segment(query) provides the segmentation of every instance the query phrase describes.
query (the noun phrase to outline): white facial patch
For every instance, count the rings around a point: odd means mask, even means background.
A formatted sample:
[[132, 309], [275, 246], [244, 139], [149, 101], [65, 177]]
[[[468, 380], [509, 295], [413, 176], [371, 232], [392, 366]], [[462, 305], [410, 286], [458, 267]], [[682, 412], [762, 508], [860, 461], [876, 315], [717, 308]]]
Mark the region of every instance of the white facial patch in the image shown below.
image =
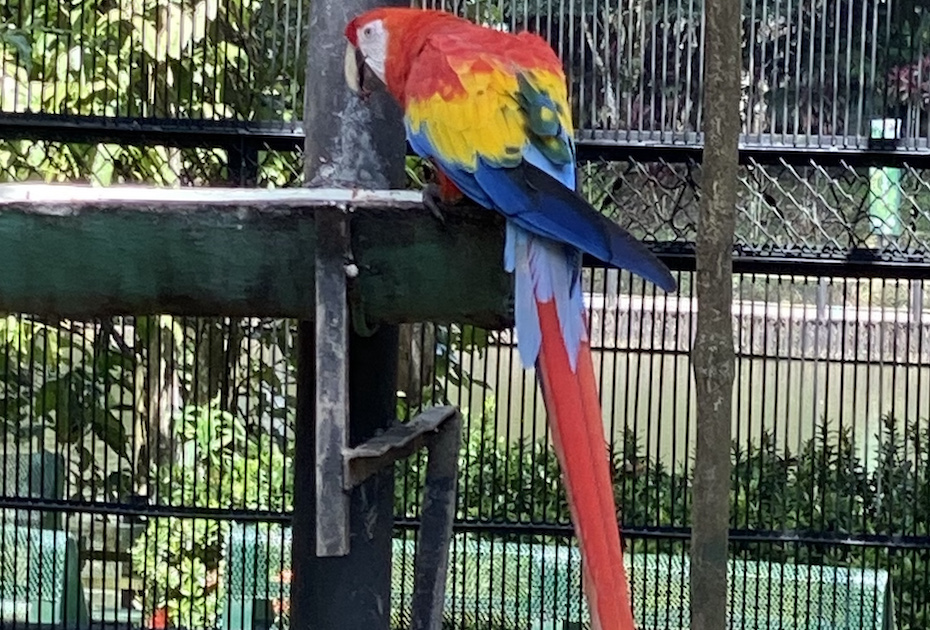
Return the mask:
[[377, 76], [381, 81], [385, 81], [385, 70], [388, 41], [388, 35], [382, 20], [375, 20], [364, 25], [358, 29], [357, 34], [358, 47], [365, 59], [366, 64]]

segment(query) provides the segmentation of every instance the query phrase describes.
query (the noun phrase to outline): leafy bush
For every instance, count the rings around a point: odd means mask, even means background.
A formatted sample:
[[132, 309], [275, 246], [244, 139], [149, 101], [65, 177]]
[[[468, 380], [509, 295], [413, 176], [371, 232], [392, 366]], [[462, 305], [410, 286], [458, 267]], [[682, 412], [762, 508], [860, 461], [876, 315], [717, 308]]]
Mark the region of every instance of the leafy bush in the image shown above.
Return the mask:
[[[292, 508], [292, 485], [286, 477], [285, 454], [277, 441], [267, 434], [250, 432], [242, 418], [220, 409], [215, 402], [205, 406], [187, 406], [175, 424], [179, 462], [158, 468], [159, 496], [172, 505], [208, 508], [246, 507], [252, 509], [283, 510]], [[155, 517], [149, 520], [144, 535], [138, 539], [131, 553], [134, 571], [145, 578], [145, 609], [150, 614], [160, 608], [167, 608], [167, 620], [176, 626], [195, 628], [214, 626], [222, 609], [223, 585], [219, 575], [224, 543], [228, 532], [228, 522], [198, 518]]]

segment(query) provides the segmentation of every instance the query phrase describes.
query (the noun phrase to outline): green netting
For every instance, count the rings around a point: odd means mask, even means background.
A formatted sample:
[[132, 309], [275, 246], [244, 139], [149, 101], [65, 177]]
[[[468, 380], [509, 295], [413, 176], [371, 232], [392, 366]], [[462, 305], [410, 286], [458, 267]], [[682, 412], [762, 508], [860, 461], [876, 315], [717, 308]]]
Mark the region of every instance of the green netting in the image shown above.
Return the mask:
[[[62, 456], [48, 451], [43, 451], [35, 453], [2, 457], [3, 475], [0, 485], [4, 496], [55, 499], [64, 499], [64, 460]], [[34, 510], [23, 510], [1, 509], [0, 514], [0, 523], [27, 523], [52, 529], [60, 527], [61, 515], [57, 513]]]
[[[857, 630], [890, 628], [894, 625], [888, 571], [815, 565], [782, 564], [738, 559], [730, 559], [728, 569], [730, 597], [729, 606], [730, 628], [742, 630]], [[627, 567], [631, 579], [636, 617], [648, 628], [687, 629], [690, 603], [689, 579], [690, 565], [688, 557], [657, 554], [635, 554], [627, 557]]]
[[43, 529], [29, 525], [16, 525], [6, 524], [0, 535], [0, 618], [6, 621], [49, 624], [87, 625], [88, 613], [80, 580], [76, 542], [61, 529]]
[[271, 627], [275, 621], [275, 602], [282, 602], [289, 597], [289, 582], [286, 578], [290, 565], [291, 530], [287, 528], [237, 524], [230, 528], [224, 556], [226, 588], [226, 602], [220, 626], [224, 630], [245, 630]]
[[[452, 542], [445, 608], [446, 619], [467, 627], [561, 629], [565, 623], [589, 625], [590, 618], [582, 597], [580, 552], [575, 545], [503, 542], [458, 533]], [[731, 559], [729, 565], [730, 593], [730, 627], [736, 630], [880, 630], [893, 627], [890, 583], [887, 571], [812, 565], [798, 565]], [[274, 602], [288, 598], [288, 584], [281, 577], [288, 574], [290, 557], [281, 551], [290, 547], [290, 529], [235, 525], [230, 532], [226, 554], [227, 599], [223, 627], [246, 630], [275, 625]], [[636, 619], [643, 629], [685, 630], [689, 629], [689, 561], [685, 555], [634, 553], [626, 556]], [[397, 538], [393, 540], [392, 619], [395, 628], [408, 626], [414, 574], [415, 540]]]

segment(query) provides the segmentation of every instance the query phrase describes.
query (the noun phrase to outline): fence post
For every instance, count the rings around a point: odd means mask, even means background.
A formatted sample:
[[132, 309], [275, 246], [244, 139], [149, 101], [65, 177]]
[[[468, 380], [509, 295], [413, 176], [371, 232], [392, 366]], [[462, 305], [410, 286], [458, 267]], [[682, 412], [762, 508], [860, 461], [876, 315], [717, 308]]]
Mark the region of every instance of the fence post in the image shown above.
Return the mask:
[[695, 379], [697, 432], [693, 490], [691, 556], [691, 630], [725, 630], [727, 626], [727, 576], [731, 429], [734, 368], [732, 309], [732, 253], [734, 233], [738, 156], [741, 52], [739, 0], [718, 0], [705, 4], [705, 36], [704, 141], [701, 203], [696, 248], [696, 292], [698, 307], [695, 339], [692, 353]]
[[248, 187], [256, 187], [258, 180], [258, 148], [254, 142], [244, 138], [242, 138], [227, 147], [228, 182], [233, 186]]
[[[315, 440], [316, 403], [314, 323], [302, 322], [299, 327], [298, 404], [294, 469], [294, 507], [292, 538], [291, 626], [297, 630], [312, 628], [359, 628], [388, 630], [390, 610], [391, 534], [393, 525], [393, 469], [376, 474], [351, 492], [349, 504], [349, 553], [343, 556], [318, 557], [316, 553]], [[305, 144], [305, 180], [310, 187], [401, 188], [404, 182], [404, 135], [398, 111], [386, 94], [375, 94], [363, 104], [344, 84], [344, 27], [353, 16], [382, 3], [375, 0], [322, 0], [312, 3], [307, 46], [308, 59], [304, 114]], [[398, 339], [395, 326], [382, 326], [367, 338], [349, 331], [348, 375], [349, 445], [359, 444], [390, 424], [395, 418], [395, 381]]]

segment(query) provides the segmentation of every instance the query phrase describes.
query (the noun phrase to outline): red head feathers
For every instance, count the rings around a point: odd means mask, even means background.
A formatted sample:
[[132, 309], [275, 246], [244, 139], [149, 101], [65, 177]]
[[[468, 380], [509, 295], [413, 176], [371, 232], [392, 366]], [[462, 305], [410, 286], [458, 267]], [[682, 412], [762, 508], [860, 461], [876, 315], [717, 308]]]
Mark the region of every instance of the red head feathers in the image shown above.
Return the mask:
[[[460, 82], [450, 65], [455, 65], [457, 60], [479, 57], [497, 57], [525, 68], [538, 68], [561, 74], [561, 62], [544, 39], [529, 33], [511, 34], [480, 26], [444, 11], [401, 8], [378, 8], [359, 15], [346, 26], [345, 35], [359, 64], [363, 63], [382, 80], [395, 98], [404, 106], [410, 89], [408, 82], [414, 62], [430, 58], [435, 61], [428, 64], [428, 71], [416, 77], [420, 87], [418, 96], [425, 96], [422, 90], [442, 92], [444, 86], [455, 85]], [[442, 45], [435, 50], [426, 50], [437, 46], [439, 41]], [[486, 68], [474, 68], [479, 71]]]

